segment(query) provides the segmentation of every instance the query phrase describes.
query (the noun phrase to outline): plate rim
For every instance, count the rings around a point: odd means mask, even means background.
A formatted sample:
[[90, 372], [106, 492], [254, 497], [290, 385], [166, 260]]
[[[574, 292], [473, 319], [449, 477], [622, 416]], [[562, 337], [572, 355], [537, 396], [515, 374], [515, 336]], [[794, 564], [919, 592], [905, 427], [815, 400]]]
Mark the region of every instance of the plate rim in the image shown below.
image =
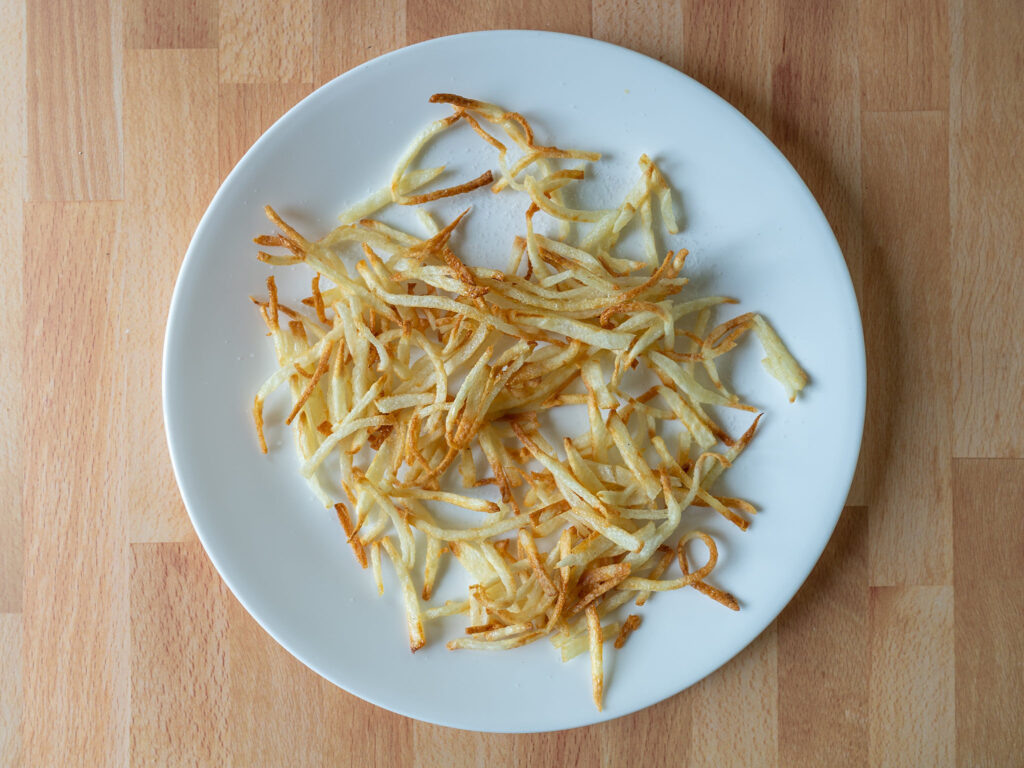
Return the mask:
[[[867, 396], [866, 348], [860, 307], [849, 268], [830, 222], [803, 178], [782, 151], [750, 119], [723, 97], [685, 73], [657, 59], [632, 49], [587, 36], [533, 29], [502, 29], [473, 31], [438, 37], [394, 49], [347, 70], [321, 85], [293, 105], [273, 122], [245, 152], [220, 183], [198, 223], [180, 264], [167, 313], [161, 362], [161, 402], [165, 436], [176, 484], [193, 529], [219, 577], [246, 611], [272, 639], [306, 667], [335, 686], [373, 705], [418, 721], [471, 732], [510, 733], [541, 733], [589, 726], [635, 713], [674, 696], [709, 676], [734, 659], [767, 630], [803, 587], [827, 548], [845, 508], [862, 450]], [[181, 306], [185, 300], [182, 288], [183, 276], [199, 262], [199, 246], [218, 201], [249, 159], [280, 130], [283, 123], [308, 102], [324, 99], [337, 81], [357, 75], [360, 71], [412, 50], [444, 46], [455, 40], [480, 37], [514, 37], [570, 41], [627, 56], [646, 66], [653, 64], [675, 77], [682, 78], [714, 98], [750, 127], [766, 151], [780, 161], [781, 172], [789, 175], [825, 224], [832, 257], [837, 258], [846, 280], [839, 280], [856, 324], [851, 329], [852, 355], [851, 364], [857, 374], [850, 405], [854, 408], [856, 445], [849, 466], [838, 474], [845, 479], [836, 486], [846, 488], [837, 509], [829, 513], [833, 518], [820, 551], [807, 567], [794, 570], [800, 576], [793, 591], [766, 612], [770, 618], [762, 629], [691, 683], [677, 690], [613, 714], [594, 711], [587, 713], [574, 724], [526, 729], [505, 728], [469, 729], [421, 712], [414, 713], [394, 704], [385, 704], [373, 693], [334, 680], [304, 655], [269, 629], [240, 593], [233, 578], [226, 574], [217, 555], [208, 545], [202, 524], [193, 512], [181, 466], [180, 449], [175, 449], [175, 427], [168, 416], [173, 407], [170, 401], [173, 381], [169, 365], [177, 318], [181, 316]]]

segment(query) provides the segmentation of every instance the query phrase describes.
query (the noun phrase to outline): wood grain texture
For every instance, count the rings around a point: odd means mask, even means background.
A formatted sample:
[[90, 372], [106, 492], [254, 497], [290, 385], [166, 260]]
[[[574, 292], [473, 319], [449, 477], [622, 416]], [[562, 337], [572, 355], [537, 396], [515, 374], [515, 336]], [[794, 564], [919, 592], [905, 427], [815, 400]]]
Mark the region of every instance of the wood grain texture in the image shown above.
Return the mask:
[[1020, 383], [1024, 375], [1024, 359], [1015, 340], [1024, 329], [1024, 307], [1018, 298], [1024, 281], [1024, 263], [1019, 257], [1024, 229], [1024, 134], [1019, 129], [1024, 113], [1024, 15], [1014, 1], [959, 0], [954, 3], [950, 119], [950, 139], [953, 278], [953, 355], [959, 363], [953, 368], [954, 400], [954, 455], [964, 457], [1024, 457], [1024, 400], [1020, 396]]
[[871, 660], [869, 734], [869, 763], [873, 766], [948, 766], [954, 763], [954, 619], [952, 587], [872, 587], [870, 598], [870, 648]]
[[[231, 595], [227, 596], [227, 647], [230, 660], [228, 753], [236, 766], [261, 765], [302, 768], [309, 766], [411, 766], [414, 754], [429, 759], [428, 765], [436, 765], [446, 752], [427, 743], [414, 749], [414, 728], [428, 728], [439, 734], [463, 733], [421, 724], [372, 706], [330, 684], [298, 661], [273, 640]], [[206, 576], [209, 583], [220, 582], [211, 571]]]
[[686, 765], [691, 763], [693, 736], [692, 732], [694, 703], [697, 691], [691, 688], [651, 707], [631, 715], [587, 729], [596, 733], [600, 755], [600, 764], [606, 768], [629, 764], [636, 761], [638, 755], [657, 755], [665, 764]]
[[274, 82], [291, 83], [312, 81], [312, 57], [314, 36], [311, 0], [219, 0], [219, 52], [220, 78], [222, 82]]
[[22, 636], [21, 617], [16, 614], [0, 614], [0, 768], [14, 768], [22, 764], [21, 737], [23, 692], [21, 666]]
[[956, 460], [953, 467], [954, 523], [956, 682], [956, 749], [958, 765], [1011, 765], [1024, 755], [1024, 735], [1020, 707], [1024, 694], [1024, 638], [1019, 628], [1024, 611], [1024, 517], [1006, 511], [1024, 509], [1024, 461], [1019, 460]]
[[[132, 372], [133, 386], [122, 391], [114, 425], [117, 432], [138, 434], [141, 438], [135, 447], [133, 471], [126, 478], [130, 541], [181, 541], [195, 536], [177, 493], [163, 432], [160, 408], [154, 407], [153, 393], [159, 391], [165, 315], [177, 273], [195, 225], [217, 188], [217, 111], [209, 108], [217, 99], [217, 56], [214, 50], [149, 50], [125, 52], [125, 231], [136, 252], [124, 261], [114, 300], [122, 311], [118, 328], [128, 350], [124, 365]], [[151, 151], [155, 143], [162, 148], [157, 154]]]
[[863, 671], [869, 668], [868, 595], [865, 589], [868, 575], [868, 519], [865, 507], [847, 507], [825, 552], [806, 583], [778, 619], [779, 765], [793, 768], [832, 765], [865, 765], [868, 751], [868, 677]]
[[[328, 740], [325, 765], [363, 766], [367, 765], [390, 766], [412, 766], [414, 759], [414, 721], [388, 711], [374, 707], [324, 681], [325, 695], [325, 720]], [[443, 753], [431, 756], [435, 764], [443, 764], [449, 757]]]
[[[302, 766], [337, 763], [326, 761], [325, 750], [338, 740], [323, 718], [323, 691], [321, 679], [284, 650], [255, 622], [235, 599], [229, 598], [227, 609], [227, 624], [230, 665], [230, 711], [229, 752], [236, 765]], [[266, 713], [274, 710], [288, 712], [288, 717], [267, 718]]]
[[123, 189], [121, 110], [122, 10], [115, 0], [71, 0], [55, 3], [44, 0], [27, 0], [25, 33], [27, 56], [28, 198], [35, 200], [120, 200]]
[[[24, 302], [34, 310], [26, 316], [22, 372], [25, 390], [33, 393], [23, 410], [25, 434], [38, 436], [26, 443], [24, 496], [25, 582], [23, 622], [24, 760], [26, 766], [73, 765], [90, 766], [123, 765], [128, 755], [128, 559], [123, 477], [128, 445], [109, 429], [121, 384], [119, 335], [109, 322], [113, 279], [110, 269], [97, 271], [96, 264], [109, 262], [125, 251], [121, 203], [37, 203], [25, 205]], [[47, 257], [54, 252], [63, 255], [58, 262]]]
[[542, 0], [514, 0], [507, 2], [466, 3], [459, 0], [406, 0], [406, 43], [411, 44], [435, 37], [484, 29], [534, 29], [585, 35], [591, 34], [591, 0], [565, 0], [556, 4]]
[[770, 131], [771, 95], [771, 73], [766, 46], [766, 25], [749, 26], [748, 19], [765, 17], [765, 0], [685, 0], [682, 5], [683, 18], [678, 26], [688, 31], [682, 51], [682, 70], [728, 101], [763, 131]]
[[[603, 757], [598, 741], [594, 737], [594, 731], [601, 727], [597, 726], [592, 728], [539, 734], [532, 734], [514, 737], [514, 746], [512, 752], [514, 764], [525, 766], [538, 765], [565, 766], [569, 768], [588, 768], [589, 766], [600, 765]], [[495, 737], [482, 737], [488, 741]]]
[[[946, 114], [940, 112], [865, 113], [862, 128], [864, 204], [867, 273], [871, 276], [864, 289], [863, 317], [867, 344], [873, 350], [868, 378], [869, 398], [865, 447], [861, 459], [870, 481], [871, 585], [952, 584], [950, 369], [951, 365], [949, 304], [950, 298]], [[907, 436], [901, 441], [890, 439], [894, 434]]]
[[949, 51], [950, 39], [947, 0], [861, 0], [859, 8], [860, 33], [861, 91], [862, 107], [866, 110], [880, 111], [901, 110], [945, 110], [949, 102]]
[[[1024, 523], [1024, 400], [1020, 397], [1024, 220], [1024, 17], [1016, 0], [859, 0], [855, 3], [758, 0], [456, 2], [452, 0], [183, 0], [0, 0], [0, 232], [8, 253], [0, 286], [0, 500], [0, 766], [419, 766], [719, 766], [1017, 765], [1024, 750], [1024, 640]], [[575, 731], [520, 736], [467, 733], [411, 721], [371, 706], [323, 681], [276, 645], [230, 596], [189, 529], [168, 465], [158, 409], [160, 352], [167, 303], [187, 242], [218, 181], [268, 125], [320, 83], [399, 45], [478, 28], [544, 28], [611, 39], [681, 68], [728, 99], [775, 141], [805, 179], [837, 234], [861, 301], [868, 344], [870, 401], [861, 467], [834, 538], [808, 581], [772, 627], [736, 659], [691, 689], [632, 716]]]
[[226, 589], [216, 577], [209, 560], [199, 543], [168, 543], [164, 544], [137, 544], [131, 546], [131, 765], [146, 766], [226, 765], [232, 761], [228, 740], [228, 674]]
[[446, 755], [459, 754], [467, 766], [491, 766], [505, 764], [515, 764], [516, 750], [520, 738], [513, 735], [487, 735], [469, 734], [465, 732], [418, 722], [413, 725], [413, 751], [415, 768], [430, 768]]
[[777, 625], [773, 624], [728, 664], [694, 686], [692, 708], [691, 756], [694, 766], [716, 766], [720, 768], [749, 768], [778, 765], [778, 728]]
[[125, 48], [152, 49], [175, 48], [185, 49], [216, 48], [218, 39], [218, 0], [179, 0], [173, 3], [162, 0], [126, 0], [124, 9], [125, 17]]
[[313, 8], [314, 27], [313, 82], [318, 86], [368, 60], [405, 45], [405, 0], [315, 0]]
[[[9, 341], [0, 345], [0, 370], [16, 370], [21, 364], [22, 348], [16, 340], [24, 338], [23, 265], [22, 259], [23, 205], [25, 174], [25, 49], [23, 43], [24, 5], [16, 0], [3, 0], [0, 7], [0, 103], [7, 118], [0, 125], [0, 240], [7, 245], [9, 256], [5, 261], [4, 279], [0, 280], [0, 336]], [[0, 511], [0, 613], [16, 613], [22, 611], [23, 571], [22, 488], [23, 484], [24, 448], [15, 438], [0, 442]], [[19, 435], [23, 398], [23, 382], [20, 376], [0, 376], [0, 433], [10, 436]]]
[[312, 86], [305, 84], [221, 84], [218, 93], [218, 108], [215, 112], [218, 118], [217, 145], [219, 174], [222, 179], [226, 176], [260, 135], [282, 115], [310, 92]]
[[592, 28], [591, 33], [593, 37], [638, 51], [679, 69], [683, 67], [683, 53], [684, 13], [682, 0], [658, 3], [648, 3], [637, 0], [625, 2], [614, 0], [592, 0]]

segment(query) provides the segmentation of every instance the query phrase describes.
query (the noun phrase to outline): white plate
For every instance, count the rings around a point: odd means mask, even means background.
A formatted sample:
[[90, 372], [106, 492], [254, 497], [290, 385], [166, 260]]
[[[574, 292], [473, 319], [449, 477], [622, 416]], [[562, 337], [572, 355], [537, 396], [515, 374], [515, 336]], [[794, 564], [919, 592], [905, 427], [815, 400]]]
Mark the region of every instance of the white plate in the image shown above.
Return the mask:
[[[858, 455], [865, 403], [865, 359], [858, 309], [845, 263], [829, 226], [805, 185], [777, 149], [730, 105], [679, 72], [635, 52], [583, 38], [545, 32], [479, 32], [435, 40], [390, 53], [337, 78], [294, 107], [252, 147], [221, 187], [200, 223], [180, 271], [169, 315], [164, 358], [164, 410], [171, 455], [181, 492], [199, 537], [226, 583], [256, 620], [298, 659], [342, 688], [385, 708], [426, 721], [480, 731], [529, 732], [575, 727], [627, 714], [687, 688], [733, 657], [770, 623], [799, 588], [820, 555], [841, 513]], [[258, 453], [249, 411], [254, 391], [275, 364], [248, 295], [262, 293], [267, 268], [256, 261], [251, 237], [270, 230], [261, 209], [269, 201], [308, 234], [328, 231], [337, 211], [386, 179], [397, 153], [423, 123], [448, 112], [426, 100], [436, 91], [448, 91], [499, 103], [528, 115], [543, 140], [606, 152], [594, 184], [619, 191], [631, 178], [641, 151], [656, 157], [680, 194], [686, 229], [671, 245], [689, 247], [688, 274], [701, 291], [722, 292], [742, 300], [737, 310], [764, 312], [808, 371], [812, 383], [794, 406], [759, 366], [757, 344], [746, 344], [731, 379], [740, 393], [767, 411], [762, 430], [727, 478], [729, 491], [752, 500], [761, 511], [745, 534], [722, 521], [696, 516], [720, 541], [721, 557], [714, 581], [740, 598], [742, 611], [731, 612], [690, 590], [656, 596], [643, 610], [644, 624], [621, 653], [607, 653], [606, 709], [599, 714], [591, 704], [587, 655], [563, 665], [546, 641], [510, 653], [449, 652], [434, 631], [426, 648], [410, 655], [400, 603], [393, 588], [381, 599], [348, 551], [333, 513], [321, 508], [298, 477], [292, 442], [277, 426], [269, 426], [270, 456]], [[498, 226], [482, 191], [473, 198], [475, 227]], [[278, 269], [283, 292], [307, 281], [305, 274], [294, 284]]]

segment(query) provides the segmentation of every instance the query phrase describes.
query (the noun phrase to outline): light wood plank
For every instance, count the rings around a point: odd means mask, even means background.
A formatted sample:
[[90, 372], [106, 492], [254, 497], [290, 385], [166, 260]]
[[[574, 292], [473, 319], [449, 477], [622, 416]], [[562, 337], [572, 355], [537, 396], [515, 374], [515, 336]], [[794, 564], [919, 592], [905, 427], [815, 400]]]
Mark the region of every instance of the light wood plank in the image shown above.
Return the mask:
[[955, 511], [953, 529], [956, 586], [1001, 585], [1024, 579], [1024, 517], [1020, 513], [1024, 506], [1024, 460], [957, 460], [953, 462], [953, 507]]
[[547, 733], [522, 735], [516, 738], [513, 754], [513, 762], [520, 765], [531, 766], [538, 765], [565, 766], [565, 768], [591, 768], [602, 763], [602, 756], [599, 744], [594, 733], [598, 728], [594, 727]]
[[251, 146], [277, 119], [313, 90], [309, 84], [224, 84], [219, 87], [218, 108], [215, 112], [218, 116], [218, 163], [221, 178], [225, 177]]
[[[415, 721], [369, 704], [324, 681], [322, 685], [324, 701], [324, 722], [329, 741], [325, 754], [325, 765], [363, 766], [367, 765], [392, 766], [407, 766], [413, 764], [413, 734]], [[450, 758], [443, 754], [432, 757], [444, 764]]]
[[70, 0], [63, 2], [28, 0], [26, 4], [28, 171], [28, 197], [34, 200], [108, 200], [121, 198], [123, 189], [121, 103], [121, 67], [122, 15], [114, 0]]
[[585, 35], [591, 34], [591, 0], [569, 0], [553, 3], [542, 0], [520, 0], [516, 2], [466, 3], [459, 0], [406, 0], [406, 43], [411, 44], [435, 37], [484, 29], [535, 29]]
[[870, 700], [869, 761], [871, 766], [946, 766], [954, 764], [954, 634], [953, 587], [884, 587], [871, 589], [870, 602]]
[[599, 738], [601, 765], [606, 768], [634, 764], [640, 756], [658, 756], [659, 762], [686, 766], [690, 761], [692, 738], [691, 729], [695, 691], [691, 688], [653, 706], [628, 716], [607, 722], [591, 729]]
[[763, 131], [770, 131], [771, 77], [765, 38], [765, 24], [751, 25], [750, 20], [765, 18], [765, 0], [684, 0], [682, 25], [685, 35], [682, 70], [711, 89], [734, 106]]
[[22, 686], [21, 659], [22, 649], [22, 624], [20, 615], [10, 614], [0, 614], [0, 768], [16, 768], [22, 765], [21, 734], [23, 693]]
[[1024, 330], [1024, 304], [1019, 300], [1024, 279], [1024, 262], [1019, 256], [1024, 234], [1024, 135], [1019, 127], [1024, 119], [1024, 16], [1015, 0], [955, 0], [953, 7], [953, 55], [950, 109], [950, 141], [953, 278], [953, 357], [959, 362], [953, 369], [954, 399], [954, 455], [964, 457], [1024, 457], [1024, 400], [1020, 396], [1020, 383], [1024, 378], [1024, 359], [1017, 341]]
[[406, 7], [405, 0], [356, 0], [340, 4], [331, 0], [315, 0], [313, 9], [315, 34], [314, 43], [314, 83], [318, 86], [368, 60], [405, 45]]
[[[110, 316], [112, 285], [123, 243], [121, 203], [43, 203], [26, 205], [24, 297], [34, 311], [26, 317], [23, 374], [25, 389], [34, 395], [24, 403], [26, 445], [24, 498], [25, 588], [23, 621], [24, 749], [25, 765], [123, 765], [128, 753], [128, 557], [123, 485], [130, 447], [108, 428], [124, 381], [116, 335]], [[114, 269], [97, 269], [97, 264], [112, 264]]]
[[18, 438], [21, 434], [23, 379], [17, 372], [21, 363], [21, 345], [16, 340], [24, 339], [23, 270], [23, 198], [25, 178], [25, 117], [24, 86], [25, 81], [24, 4], [15, 0], [3, 0], [0, 4], [0, 91], [5, 119], [0, 125], [0, 240], [6, 245], [8, 256], [5, 260], [4, 280], [0, 280], [0, 335], [6, 342], [0, 345], [0, 370], [11, 372], [0, 377], [0, 433], [9, 437], [0, 443], [0, 506], [0, 613], [16, 613], [22, 610], [23, 575], [22, 489], [25, 445]]
[[869, 402], [862, 462], [872, 483], [870, 506], [871, 585], [952, 584], [950, 465], [951, 444], [950, 399], [950, 324], [948, 306], [950, 291], [948, 248], [947, 121], [943, 112], [921, 113], [866, 113], [863, 118], [864, 232], [869, 279], [866, 283], [863, 315], [868, 348], [872, 350], [868, 375]]
[[692, 759], [695, 766], [750, 768], [778, 765], [777, 628], [773, 623], [742, 652], [720, 669], [694, 686], [692, 702]]
[[179, 0], [173, 3], [162, 0], [126, 0], [124, 4], [125, 22], [125, 48], [148, 49], [179, 48], [183, 49], [216, 48], [218, 35], [218, 0]]
[[178, 270], [193, 231], [217, 188], [217, 115], [208, 105], [216, 103], [217, 85], [216, 50], [146, 50], [125, 53], [125, 226], [133, 251], [125, 260], [114, 301], [119, 310], [119, 328], [127, 349], [124, 369], [131, 371], [132, 387], [121, 387], [120, 410], [115, 414], [114, 429], [121, 434], [146, 435], [133, 443], [133, 470], [126, 479], [131, 542], [187, 540], [194, 535], [173, 480], [159, 407], [162, 344], [169, 303]]
[[221, 81], [246, 83], [267, 82], [295, 83], [312, 81], [313, 63], [312, 0], [220, 0], [219, 23], [219, 57]]
[[132, 629], [131, 675], [132, 689], [131, 718], [131, 765], [143, 766], [231, 765], [231, 755], [228, 743], [228, 693], [227, 592], [199, 543], [132, 544], [131, 605]]
[[517, 746], [522, 738], [516, 735], [475, 733], [417, 722], [413, 725], [413, 742], [414, 768], [433, 768], [441, 756], [458, 756], [457, 761], [464, 767], [488, 768], [495, 766], [517, 764]]
[[592, 35], [596, 38], [632, 49], [680, 69], [683, 64], [684, 4], [681, 0], [658, 3], [648, 3], [641, 0], [592, 0]]
[[[291, 655], [263, 630], [235, 599], [228, 598], [228, 641], [230, 652], [230, 752], [237, 766], [271, 765], [280, 767], [337, 764], [325, 760], [325, 750], [336, 737], [326, 727], [323, 717], [323, 691], [320, 678]], [[266, 717], [271, 712], [280, 713], [277, 717]]]
[[956, 666], [956, 730], [957, 764], [964, 766], [987, 765], [1011, 765], [1024, 754], [1021, 703], [1024, 699], [1024, 636], [1021, 632], [1021, 618], [1024, 614], [1024, 520], [1019, 513], [1024, 506], [1024, 460], [957, 460], [953, 463]]
[[948, 4], [947, 0], [861, 0], [859, 9], [860, 33], [859, 59], [861, 75], [861, 103], [863, 109], [883, 111], [902, 110], [946, 110], [949, 99], [949, 48], [950, 42]]
[[847, 507], [820, 561], [803, 587], [778, 619], [779, 764], [791, 768], [831, 765], [859, 766], [867, 763], [868, 719], [868, 681], [864, 671], [868, 666], [868, 511], [860, 507]]

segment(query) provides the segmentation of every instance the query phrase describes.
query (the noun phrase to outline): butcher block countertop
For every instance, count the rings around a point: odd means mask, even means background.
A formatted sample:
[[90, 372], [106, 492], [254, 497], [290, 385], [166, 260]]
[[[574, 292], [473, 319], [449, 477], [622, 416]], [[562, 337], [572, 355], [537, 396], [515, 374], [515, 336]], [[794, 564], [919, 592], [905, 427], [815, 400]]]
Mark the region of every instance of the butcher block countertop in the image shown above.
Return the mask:
[[[0, 766], [715, 766], [1021, 766], [1024, 762], [1024, 212], [1024, 14], [1018, 0], [736, 0], [628, 1], [258, 0], [0, 0], [0, 238], [4, 249], [0, 307]], [[431, 37], [488, 28], [543, 28], [600, 38], [649, 54], [694, 77], [734, 104], [776, 143], [806, 180], [838, 237], [858, 292], [868, 351], [868, 409], [859, 470], [838, 528], [810, 579], [774, 624], [734, 660], [689, 690], [629, 717], [572, 731], [523, 736], [478, 734], [422, 724], [369, 705], [324, 681], [280, 648], [245, 612], [218, 577], [190, 525], [173, 478], [163, 431], [160, 380], [163, 334], [171, 291], [191, 234], [221, 180], [264, 129], [311, 90], [369, 58]]]

